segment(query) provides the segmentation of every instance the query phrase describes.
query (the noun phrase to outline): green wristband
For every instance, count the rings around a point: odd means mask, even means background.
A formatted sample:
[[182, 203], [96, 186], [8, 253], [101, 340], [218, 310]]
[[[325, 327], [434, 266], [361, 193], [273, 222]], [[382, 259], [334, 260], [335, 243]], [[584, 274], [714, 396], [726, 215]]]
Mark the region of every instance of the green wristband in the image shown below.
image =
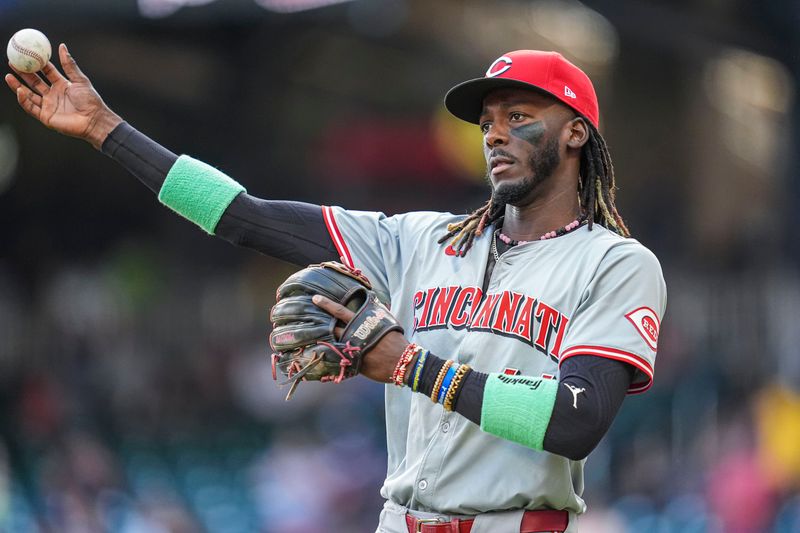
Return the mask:
[[209, 234], [213, 234], [218, 223], [224, 212], [237, 195], [245, 190], [243, 186], [220, 171], [202, 162], [182, 154], [169, 171], [159, 193], [159, 201], [176, 212], [199, 226]]
[[491, 373], [488, 378], [485, 387], [481, 415], [481, 429], [486, 432], [537, 450], [542, 450], [545, 433], [551, 417], [558, 389], [558, 380]]

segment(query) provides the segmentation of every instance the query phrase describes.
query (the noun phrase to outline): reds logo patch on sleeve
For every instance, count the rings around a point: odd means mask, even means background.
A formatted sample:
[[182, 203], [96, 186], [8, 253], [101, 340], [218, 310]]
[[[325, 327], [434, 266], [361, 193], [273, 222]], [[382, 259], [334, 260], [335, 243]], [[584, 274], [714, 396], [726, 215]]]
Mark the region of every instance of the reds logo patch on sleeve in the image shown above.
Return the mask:
[[648, 345], [653, 351], [657, 351], [657, 347], [660, 327], [660, 322], [655, 312], [648, 307], [640, 307], [624, 315], [633, 325]]

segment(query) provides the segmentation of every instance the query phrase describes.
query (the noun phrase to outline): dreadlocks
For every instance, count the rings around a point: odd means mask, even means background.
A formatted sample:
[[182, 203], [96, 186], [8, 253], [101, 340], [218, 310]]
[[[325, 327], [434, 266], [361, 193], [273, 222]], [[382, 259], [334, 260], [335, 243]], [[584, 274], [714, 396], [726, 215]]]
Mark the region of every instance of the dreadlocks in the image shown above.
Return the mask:
[[[629, 231], [615, 206], [615, 193], [616, 189], [613, 164], [605, 141], [593, 124], [586, 120], [589, 131], [589, 137], [581, 152], [580, 173], [577, 191], [582, 211], [588, 221], [588, 229], [592, 229], [593, 223], [597, 223], [624, 237], [630, 237]], [[447, 225], [448, 233], [438, 240], [439, 245], [451, 239], [451, 245], [457, 256], [464, 256], [472, 246], [475, 237], [481, 235], [485, 227], [502, 219], [505, 212], [505, 204], [495, 204], [491, 198], [481, 207], [475, 210], [461, 222]]]

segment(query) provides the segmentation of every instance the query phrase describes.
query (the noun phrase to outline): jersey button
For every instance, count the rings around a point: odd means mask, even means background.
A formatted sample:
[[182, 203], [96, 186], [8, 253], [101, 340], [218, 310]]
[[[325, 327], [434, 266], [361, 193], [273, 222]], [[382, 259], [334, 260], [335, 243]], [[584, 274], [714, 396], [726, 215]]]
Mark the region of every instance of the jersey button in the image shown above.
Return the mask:
[[448, 422], [444, 422], [441, 428], [443, 433], [447, 433], [450, 427], [450, 423]]
[[423, 491], [427, 488], [428, 484], [426, 480], [424, 479], [423, 479], [418, 482], [418, 486], [419, 490]]

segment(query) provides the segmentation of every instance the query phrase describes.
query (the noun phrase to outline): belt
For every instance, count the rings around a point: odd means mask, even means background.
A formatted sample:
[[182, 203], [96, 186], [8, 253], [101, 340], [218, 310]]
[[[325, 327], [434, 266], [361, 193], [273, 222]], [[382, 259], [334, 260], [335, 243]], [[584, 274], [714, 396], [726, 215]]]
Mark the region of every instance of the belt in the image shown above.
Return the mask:
[[[566, 530], [569, 519], [568, 511], [550, 510], [540, 510], [538, 511], [525, 511], [521, 522], [520, 533], [537, 533], [552, 532], [561, 533]], [[448, 522], [442, 522], [437, 519], [423, 519], [417, 518], [410, 514], [406, 514], [406, 521], [409, 533], [470, 533], [474, 519], [454, 519]]]

